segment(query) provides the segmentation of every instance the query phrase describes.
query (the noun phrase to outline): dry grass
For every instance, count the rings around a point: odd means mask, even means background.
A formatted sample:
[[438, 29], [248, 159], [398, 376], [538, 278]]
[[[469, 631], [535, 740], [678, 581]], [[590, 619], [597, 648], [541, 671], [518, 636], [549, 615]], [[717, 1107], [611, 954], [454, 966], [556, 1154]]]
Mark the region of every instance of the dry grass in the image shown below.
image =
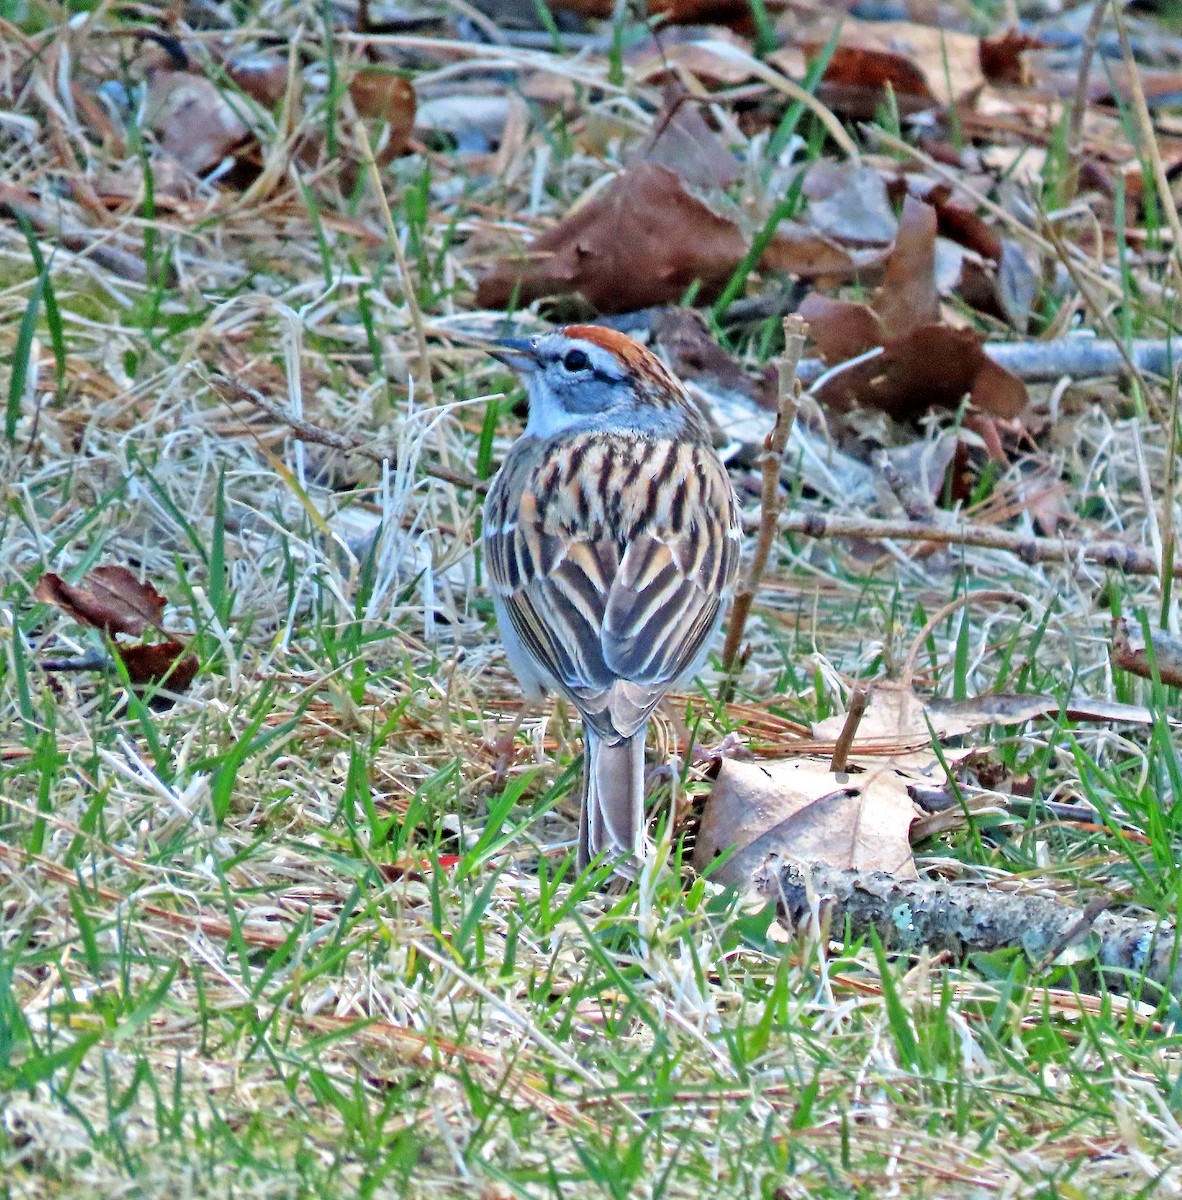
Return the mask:
[[[415, 280], [437, 396], [411, 398], [419, 336], [372, 192], [348, 187], [349, 156], [291, 161], [283, 149], [324, 117], [309, 101], [283, 122], [251, 110], [267, 170], [245, 193], [203, 184], [187, 199], [123, 206], [100, 227], [76, 185], [118, 167], [143, 181], [134, 149], [119, 161], [80, 129], [45, 63], [19, 82], [0, 54], [0, 175], [52, 205], [53, 221], [96, 230], [88, 251], [54, 250], [50, 272], [66, 353], [60, 390], [44, 303], [12, 442], [0, 440], [0, 1148], [5, 1195], [951, 1196], [1126, 1196], [1182, 1193], [1176, 1005], [1081, 1000], [1061, 967], [1034, 978], [1019, 956], [971, 966], [884, 961], [868, 946], [785, 941], [738, 898], [668, 868], [616, 893], [571, 876], [578, 728], [562, 710], [528, 715], [506, 760], [499, 742], [520, 702], [494, 638], [475, 552], [479, 495], [431, 476], [429, 467], [477, 474], [489, 400], [510, 382], [475, 347], [499, 317], [468, 310], [474, 272], [503, 234], [554, 218], [604, 168], [577, 128], [620, 113], [639, 129], [652, 119], [632, 87], [612, 88], [603, 61], [463, 45], [456, 55], [483, 70], [524, 63], [601, 90], [573, 127], [532, 114], [480, 172], [462, 154], [422, 153], [394, 161], [385, 180]], [[754, 651], [735, 704], [717, 705], [715, 677], [656, 732], [656, 753], [670, 754], [687, 715], [706, 744], [733, 730], [767, 747], [842, 704], [852, 680], [897, 668], [916, 629], [959, 588], [1004, 584], [1029, 596], [1032, 612], [972, 607], [942, 625], [919, 660], [919, 685], [941, 692], [1072, 690], [1153, 704], [1153, 731], [1044, 726], [995, 740], [991, 756], [1049, 800], [1079, 796], [1144, 830], [1143, 843], [1053, 822], [1036, 805], [929, 846], [922, 867], [1083, 899], [1103, 889], [1118, 903], [1176, 916], [1180, 835], [1172, 801], [1177, 735], [1163, 720], [1173, 696], [1111, 674], [1107, 631], [1111, 607], [1157, 615], [1157, 586], [1088, 567], [1028, 566], [1001, 552], [945, 550], [921, 560], [902, 544], [873, 576], [844, 546], [800, 540], [780, 546], [749, 629]], [[95, 638], [30, 598], [44, 570], [75, 579], [98, 563], [128, 564], [170, 596], [169, 625], [191, 634], [203, 668], [187, 695], [148, 705], [107, 675], [43, 673], [38, 661], [96, 648]], [[1159, 550], [1166, 434], [1143, 410], [1086, 392], [1064, 397], [1044, 454], [1096, 531]], [[257, 409], [224, 401], [208, 381], [229, 372], [310, 421], [389, 449], [388, 467], [296, 440]], [[270, 4], [237, 31], [242, 48], [302, 29], [306, 87], [323, 87], [329, 52], [317, 6]], [[0, 357], [13, 360], [36, 274], [24, 234], [0, 222]], [[104, 11], [53, 44], [76, 65], [116, 52], [115, 17]], [[1027, 524], [1020, 463], [998, 482], [983, 514]], [[433, 65], [419, 79], [423, 93], [451, 86], [462, 71]], [[518, 426], [502, 400], [492, 465]], [[338, 70], [358, 58], [354, 40], [335, 40]], [[324, 252], [299, 181], [316, 197]]]

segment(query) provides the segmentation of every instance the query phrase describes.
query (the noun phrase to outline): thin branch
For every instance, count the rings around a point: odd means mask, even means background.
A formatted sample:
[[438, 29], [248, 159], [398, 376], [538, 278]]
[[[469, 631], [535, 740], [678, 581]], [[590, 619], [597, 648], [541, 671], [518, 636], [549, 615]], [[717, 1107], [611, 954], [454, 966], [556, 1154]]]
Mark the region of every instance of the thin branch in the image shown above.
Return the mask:
[[835, 776], [845, 771], [848, 756], [867, 706], [870, 690], [867, 685], [860, 685], [853, 690], [850, 696], [845, 722], [835, 743], [829, 769]]
[[[919, 522], [837, 517], [811, 513], [792, 513], [781, 518], [779, 524], [781, 531], [817, 538], [852, 538], [868, 540], [920, 541], [932, 544], [976, 546], [1013, 553], [1028, 564], [1055, 562], [1070, 563], [1086, 562], [1132, 575], [1157, 575], [1160, 565], [1156, 557], [1144, 549], [1116, 540], [1090, 541], [1033, 536], [966, 524], [943, 526]], [[1182, 578], [1182, 563], [1174, 566], [1174, 578]]]
[[816, 900], [820, 900], [828, 929], [849, 931], [850, 938], [863, 938], [873, 929], [886, 949], [899, 953], [947, 952], [959, 959], [975, 953], [1021, 948], [1036, 964], [1070, 947], [1094, 963], [1090, 971], [1080, 962], [1081, 985], [1096, 988], [1099, 974], [1111, 989], [1137, 993], [1144, 982], [1152, 983], [1176, 998], [1182, 995], [1182, 968], [1178, 961], [1177, 930], [1167, 921], [1144, 921], [1097, 911], [1098, 905], [1082, 911], [1038, 895], [1022, 895], [975, 883], [898, 879], [884, 872], [859, 872], [818, 864], [805, 865], [773, 855], [755, 880], [760, 893], [778, 903], [780, 921], [790, 929], [809, 928]]
[[762, 475], [761, 512], [758, 539], [746, 580], [736, 594], [723, 653], [723, 668], [729, 673], [736, 661], [753, 600], [768, 561], [776, 533], [781, 504], [780, 482], [784, 455], [797, 410], [799, 391], [796, 372], [807, 334], [807, 324], [797, 315], [784, 318], [785, 350], [778, 363], [779, 379], [778, 409], [775, 425], [765, 440], [765, 447], [761, 459]]

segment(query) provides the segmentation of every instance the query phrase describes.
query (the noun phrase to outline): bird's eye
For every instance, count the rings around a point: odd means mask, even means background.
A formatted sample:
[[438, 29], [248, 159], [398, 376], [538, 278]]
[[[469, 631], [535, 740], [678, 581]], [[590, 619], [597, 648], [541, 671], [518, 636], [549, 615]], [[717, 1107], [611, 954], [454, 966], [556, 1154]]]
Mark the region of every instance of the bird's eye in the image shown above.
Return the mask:
[[572, 349], [566, 353], [563, 359], [563, 365], [566, 371], [574, 373], [587, 369], [591, 363], [588, 356], [582, 349]]

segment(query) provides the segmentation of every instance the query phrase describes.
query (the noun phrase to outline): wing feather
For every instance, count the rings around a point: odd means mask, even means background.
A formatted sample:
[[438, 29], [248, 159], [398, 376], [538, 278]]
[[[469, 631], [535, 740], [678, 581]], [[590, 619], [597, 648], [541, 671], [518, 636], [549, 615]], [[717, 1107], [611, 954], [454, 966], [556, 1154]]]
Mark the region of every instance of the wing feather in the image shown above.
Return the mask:
[[[627, 737], [641, 727], [668, 688], [696, 667], [720, 621], [738, 568], [739, 530], [737, 503], [724, 467], [711, 452], [688, 460], [684, 444], [621, 437], [616, 452], [604, 435], [577, 435], [566, 448], [522, 438], [512, 451], [489, 496], [485, 514], [486, 565], [501, 608], [541, 675], [568, 696], [602, 737]], [[623, 488], [647, 487], [648, 503], [642, 507], [622, 503]], [[574, 478], [552, 470], [562, 451], [581, 468]]]

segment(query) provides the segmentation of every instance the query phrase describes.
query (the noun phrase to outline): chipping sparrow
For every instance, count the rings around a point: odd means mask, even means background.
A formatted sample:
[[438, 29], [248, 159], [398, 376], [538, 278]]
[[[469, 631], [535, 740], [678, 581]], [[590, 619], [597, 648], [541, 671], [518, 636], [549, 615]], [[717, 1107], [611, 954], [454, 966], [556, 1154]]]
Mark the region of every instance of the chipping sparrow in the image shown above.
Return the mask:
[[739, 567], [741, 531], [738, 500], [700, 414], [680, 383], [650, 351], [623, 335], [602, 327], [574, 325], [538, 338], [502, 341], [494, 355], [523, 375], [530, 400], [527, 427], [508, 455], [485, 503], [483, 539], [498, 625], [511, 667], [530, 700], [556, 689], [575, 705], [584, 719], [585, 761], [578, 861], [580, 869], [602, 852], [644, 858], [644, 742], [651, 711], [676, 682], [694, 676], [719, 625]]

